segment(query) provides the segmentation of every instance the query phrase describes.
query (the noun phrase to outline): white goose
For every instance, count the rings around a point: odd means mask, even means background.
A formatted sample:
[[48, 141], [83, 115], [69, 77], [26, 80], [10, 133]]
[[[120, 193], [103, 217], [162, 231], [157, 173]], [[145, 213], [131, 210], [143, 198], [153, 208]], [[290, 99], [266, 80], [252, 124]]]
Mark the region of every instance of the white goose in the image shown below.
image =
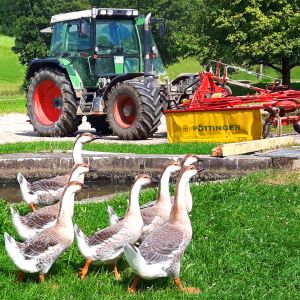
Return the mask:
[[[32, 212], [24, 216], [20, 216], [12, 207], [10, 207], [13, 224], [19, 236], [23, 240], [27, 240], [49, 227], [53, 226], [56, 222], [59, 211], [60, 206], [60, 202], [52, 205], [50, 205], [40, 209], [35, 212]], [[86, 174], [89, 170], [89, 166], [85, 164], [77, 164], [74, 168], [70, 177], [70, 181], [78, 181], [82, 184], [85, 182], [81, 181], [85, 179], [80, 176]]]
[[151, 180], [150, 176], [144, 174], [142, 175], [138, 175], [131, 190], [128, 207], [127, 211], [123, 220], [113, 225], [98, 231], [89, 237], [86, 237], [80, 229], [75, 225], [74, 227], [75, 235], [80, 253], [83, 255], [86, 260], [85, 264], [79, 273], [80, 278], [83, 279], [87, 273], [91, 263], [106, 264], [112, 264], [114, 269], [114, 274], [116, 279], [120, 278], [116, 265], [117, 261], [123, 253], [124, 244], [136, 242], [142, 234], [143, 222], [139, 207], [139, 193], [143, 185], [149, 184]]
[[73, 242], [74, 236], [73, 224], [72, 220], [74, 209], [74, 201], [75, 193], [82, 189], [82, 184], [78, 182], [70, 182], [67, 186], [62, 199], [56, 224], [52, 227], [44, 230], [33, 238], [23, 243], [18, 243], [15, 239], [5, 232], [4, 234], [5, 242], [5, 248], [9, 256], [20, 271], [19, 272], [17, 277], [20, 281], [24, 279], [25, 273], [39, 273], [40, 282], [44, 282], [44, 275], [48, 272], [52, 265], [56, 260], [66, 249], [70, 247]]
[[[29, 183], [21, 173], [18, 173], [17, 177], [20, 187], [23, 200], [27, 202], [32, 211], [36, 211], [35, 204], [51, 204], [55, 203], [60, 200], [63, 193], [64, 189], [68, 182], [70, 177], [71, 173], [64, 175], [58, 176], [51, 178], [39, 180], [32, 183]], [[77, 136], [73, 149], [73, 153], [74, 167], [78, 164], [83, 164], [82, 153], [82, 149], [83, 145], [92, 141], [100, 138], [90, 133], [83, 133]]]
[[190, 220], [186, 208], [185, 193], [185, 189], [191, 177], [197, 174], [197, 167], [193, 166], [187, 166], [182, 168], [177, 181], [175, 191], [175, 197], [174, 201], [168, 222], [155, 230], [143, 241], [139, 248], [129, 244], [124, 247], [124, 254], [129, 264], [136, 274], [128, 290], [131, 293], [135, 293], [140, 279], [143, 278], [148, 280], [163, 277], [172, 276], [177, 287], [182, 291], [190, 293], [198, 293], [201, 291], [196, 288], [184, 288], [181, 283], [179, 278], [180, 266], [180, 260], [192, 237], [192, 229]]
[[[169, 190], [169, 183], [171, 174], [180, 170], [180, 164], [176, 162], [172, 162], [166, 166], [162, 174], [160, 181], [159, 189], [158, 194], [158, 200], [153, 201], [149, 202], [144, 205], [140, 206], [141, 211], [144, 222], [144, 226], [148, 226], [150, 224], [152, 219], [149, 215], [152, 215], [151, 211], [153, 210], [153, 216], [156, 215], [157, 209], [163, 208], [162, 215], [164, 215], [167, 210], [167, 219], [171, 208], [171, 198]], [[114, 211], [110, 205], [107, 209], [109, 217], [109, 221], [111, 225], [114, 224], [123, 219], [123, 217], [119, 217]]]

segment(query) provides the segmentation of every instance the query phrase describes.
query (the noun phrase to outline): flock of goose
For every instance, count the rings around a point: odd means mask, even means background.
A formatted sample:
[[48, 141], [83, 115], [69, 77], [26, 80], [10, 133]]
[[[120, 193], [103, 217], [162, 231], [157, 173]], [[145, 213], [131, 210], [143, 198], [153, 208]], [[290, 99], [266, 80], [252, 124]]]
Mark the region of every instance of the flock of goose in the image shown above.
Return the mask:
[[[26, 273], [38, 273], [40, 282], [44, 281], [45, 275], [59, 256], [72, 245], [75, 236], [79, 251], [85, 259], [85, 264], [79, 273], [80, 278], [84, 278], [87, 274], [91, 263], [109, 264], [113, 266], [115, 279], [121, 278], [116, 265], [120, 257], [124, 254], [127, 261], [136, 274], [127, 290], [131, 293], [136, 293], [138, 283], [141, 278], [150, 279], [172, 276], [176, 285], [181, 291], [189, 293], [199, 293], [200, 289], [189, 287], [184, 289], [179, 278], [180, 266], [180, 260], [192, 237], [192, 228], [188, 213], [192, 211], [192, 197], [189, 186], [189, 180], [201, 170], [198, 163], [199, 159], [191, 154], [186, 156], [179, 162], [171, 162], [164, 170], [161, 176], [157, 200], [149, 202], [145, 205], [139, 207], [139, 195], [141, 188], [151, 182], [150, 176], [145, 174], [137, 175], [130, 192], [127, 210], [123, 218], [118, 216], [109, 205], [108, 210], [110, 226], [100, 230], [88, 237], [83, 232], [73, 221], [75, 194], [84, 187], [84, 176], [92, 169], [83, 160], [81, 152], [83, 145], [97, 139], [95, 135], [88, 133], [83, 133], [77, 136], [73, 150], [74, 167], [69, 174], [48, 179], [44, 179], [30, 183], [19, 173], [17, 177], [23, 197], [33, 212], [21, 217], [11, 206], [11, 214], [13, 223], [19, 236], [24, 242], [18, 242], [6, 232], [4, 234], [6, 251], [19, 270], [17, 277], [19, 281], [23, 280]], [[170, 175], [179, 171], [176, 182], [174, 198], [170, 196], [169, 187]], [[39, 209], [35, 208], [39, 204], [48, 205]]]

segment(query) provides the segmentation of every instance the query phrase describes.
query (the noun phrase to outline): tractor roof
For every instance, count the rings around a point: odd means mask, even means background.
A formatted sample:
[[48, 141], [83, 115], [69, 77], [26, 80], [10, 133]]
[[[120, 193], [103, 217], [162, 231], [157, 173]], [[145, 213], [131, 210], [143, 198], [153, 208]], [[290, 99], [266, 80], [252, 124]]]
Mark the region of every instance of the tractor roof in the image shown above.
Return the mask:
[[92, 17], [93, 14], [100, 17], [125, 17], [130, 18], [139, 16], [138, 15], [138, 11], [135, 9], [129, 9], [107, 8], [91, 8], [93, 9], [86, 10], [67, 13], [54, 15], [51, 19], [51, 24], [64, 21], [80, 19], [81, 18], [87, 18]]

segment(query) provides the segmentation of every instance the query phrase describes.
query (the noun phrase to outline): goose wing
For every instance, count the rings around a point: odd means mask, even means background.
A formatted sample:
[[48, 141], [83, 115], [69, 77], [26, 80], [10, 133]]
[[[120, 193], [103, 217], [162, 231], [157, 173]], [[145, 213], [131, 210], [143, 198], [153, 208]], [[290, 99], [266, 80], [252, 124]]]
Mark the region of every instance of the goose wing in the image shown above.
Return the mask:
[[39, 235], [33, 238], [27, 242], [20, 245], [21, 250], [26, 260], [27, 259], [32, 259], [44, 254], [51, 248], [58, 246], [59, 246], [59, 242], [56, 235], [53, 232], [46, 230]]
[[50, 190], [58, 190], [56, 189], [64, 188], [68, 182], [68, 176], [58, 176], [51, 178], [47, 179], [43, 179], [38, 181], [33, 182], [30, 186], [30, 190], [33, 192], [40, 191], [44, 191], [46, 192]]
[[109, 227], [103, 229], [97, 232], [91, 236], [87, 239], [87, 243], [89, 246], [93, 246], [100, 245], [113, 239], [117, 239], [118, 235], [123, 227], [122, 221], [117, 223]]
[[39, 211], [34, 213], [31, 213], [30, 216], [25, 216], [25, 218], [23, 218], [23, 223], [30, 228], [38, 229], [42, 229], [43, 227], [51, 222], [55, 222], [57, 218], [59, 207], [57, 210], [52, 212], [46, 213], [39, 213]]
[[143, 219], [144, 225], [145, 226], [150, 225], [153, 221], [155, 217], [159, 215], [159, 211], [158, 211], [157, 207], [153, 206], [149, 206], [141, 210], [141, 214]]
[[187, 245], [189, 241], [186, 240], [182, 231], [178, 229], [172, 224], [166, 224], [156, 230], [145, 239], [139, 248], [141, 254], [145, 260], [149, 264], [154, 264], [166, 262], [176, 256], [180, 256], [183, 252]]

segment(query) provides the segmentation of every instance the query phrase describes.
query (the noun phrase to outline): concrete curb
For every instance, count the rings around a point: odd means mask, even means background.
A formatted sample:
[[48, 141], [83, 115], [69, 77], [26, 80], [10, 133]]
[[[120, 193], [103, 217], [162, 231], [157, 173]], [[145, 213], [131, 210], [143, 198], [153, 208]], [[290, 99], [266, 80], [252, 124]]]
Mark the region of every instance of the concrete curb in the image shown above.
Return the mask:
[[[184, 155], [141, 155], [131, 154], [103, 153], [88, 151], [84, 151], [83, 154], [87, 163], [97, 169], [97, 172], [88, 174], [88, 180], [92, 180], [104, 178], [113, 181], [124, 182], [131, 181], [139, 173], [146, 173], [155, 177], [160, 175], [162, 168], [172, 160], [178, 161]], [[200, 180], [209, 180], [224, 179], [233, 176], [243, 174], [247, 172], [256, 170], [279, 169], [299, 169], [300, 165], [299, 160], [299, 156], [292, 155], [287, 157], [270, 155], [269, 152], [256, 155], [245, 155], [231, 156], [222, 158], [205, 155], [198, 155], [202, 160], [202, 165], [206, 170], [198, 175]], [[73, 165], [71, 152], [56, 152], [52, 153], [24, 153], [0, 155], [0, 179], [3, 182], [10, 182], [16, 179], [17, 172], [20, 172], [32, 180], [54, 176], [58, 174], [64, 174], [70, 170]]]

